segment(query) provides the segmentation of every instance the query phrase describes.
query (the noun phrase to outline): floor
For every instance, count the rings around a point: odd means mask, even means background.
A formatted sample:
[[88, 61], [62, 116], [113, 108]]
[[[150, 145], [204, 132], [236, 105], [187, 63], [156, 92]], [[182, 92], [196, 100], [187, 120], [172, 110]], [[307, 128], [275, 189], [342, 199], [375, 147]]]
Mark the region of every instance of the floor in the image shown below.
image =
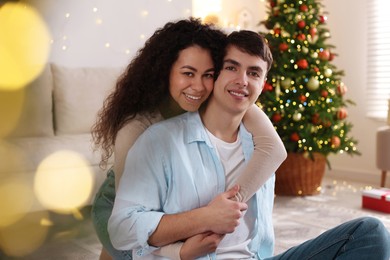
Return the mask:
[[[369, 215], [374, 216], [382, 220], [390, 231], [390, 214], [367, 210], [361, 208], [361, 191], [367, 187], [362, 184], [324, 178], [321, 194], [316, 196], [292, 197], [276, 196], [275, 200], [274, 217], [276, 242], [275, 253], [280, 253], [292, 246], [318, 235], [324, 231], [343, 222], [360, 216]], [[101, 247], [94, 233], [89, 216], [89, 208], [86, 208], [72, 215], [61, 215], [45, 212], [31, 216], [20, 224], [1, 230], [0, 235], [0, 259], [31, 260], [45, 259], [74, 260], [94, 260], [98, 258]]]

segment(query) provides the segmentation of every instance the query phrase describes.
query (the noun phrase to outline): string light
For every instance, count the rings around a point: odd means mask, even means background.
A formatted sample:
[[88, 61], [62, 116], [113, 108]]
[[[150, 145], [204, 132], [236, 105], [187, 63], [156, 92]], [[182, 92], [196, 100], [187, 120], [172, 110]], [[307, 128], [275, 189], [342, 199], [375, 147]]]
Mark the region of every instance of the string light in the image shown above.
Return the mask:
[[[65, 44], [64, 45], [63, 41], [72, 42], [72, 35], [68, 30], [71, 25], [72, 27], [74, 23], [71, 24], [72, 20], [78, 19], [80, 15], [79, 11], [76, 13], [69, 9], [69, 11], [63, 13], [63, 19], [60, 23], [59, 27], [62, 32], [57, 30], [55, 34], [52, 34], [52, 39], [50, 39], [50, 43], [53, 51], [57, 50], [64, 51], [70, 51], [75, 46], [74, 42], [72, 47], [69, 43]], [[112, 31], [107, 29], [102, 25], [106, 25], [110, 22], [107, 17], [103, 16], [106, 12], [102, 12], [104, 8], [95, 2], [94, 4], [90, 6], [87, 10], [90, 14], [90, 19], [92, 19], [92, 23], [100, 27], [104, 30], [108, 30], [107, 34], [111, 36]], [[122, 47], [117, 45], [116, 41], [109, 41], [105, 40], [99, 45], [103, 45], [106, 48], [116, 52], [123, 55], [129, 55], [133, 53], [133, 47], [127, 46]], [[139, 16], [147, 20], [151, 14], [151, 10], [146, 5], [138, 11]], [[187, 6], [180, 11], [179, 12], [178, 15], [182, 17], [192, 15], [192, 9]], [[147, 32], [140, 31], [138, 35], [142, 44], [150, 33], [149, 31]], [[172, 0], [161, 1], [160, 5], [165, 4], [170, 6], [175, 2]], [[132, 41], [132, 45], [139, 45], [139, 42]], [[106, 33], [106, 31], [98, 31], [98, 33]], [[147, 28], [151, 23], [147, 23]], [[100, 37], [104, 39], [109, 37]], [[168, 6], [164, 8], [169, 8]], [[88, 17], [87, 15], [84, 17]]]

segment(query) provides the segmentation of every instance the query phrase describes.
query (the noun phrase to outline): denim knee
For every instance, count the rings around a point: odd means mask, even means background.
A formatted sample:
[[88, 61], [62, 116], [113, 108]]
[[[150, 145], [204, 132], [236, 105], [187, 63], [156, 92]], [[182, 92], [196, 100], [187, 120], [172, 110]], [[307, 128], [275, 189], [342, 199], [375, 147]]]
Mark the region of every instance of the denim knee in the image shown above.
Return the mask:
[[379, 219], [372, 217], [363, 217], [362, 219], [361, 217], [361, 222], [362, 228], [370, 232], [370, 243], [375, 244], [378, 250], [382, 250], [383, 251], [383, 255], [386, 256], [386, 259], [390, 259], [390, 234], [386, 227], [384, 225]]

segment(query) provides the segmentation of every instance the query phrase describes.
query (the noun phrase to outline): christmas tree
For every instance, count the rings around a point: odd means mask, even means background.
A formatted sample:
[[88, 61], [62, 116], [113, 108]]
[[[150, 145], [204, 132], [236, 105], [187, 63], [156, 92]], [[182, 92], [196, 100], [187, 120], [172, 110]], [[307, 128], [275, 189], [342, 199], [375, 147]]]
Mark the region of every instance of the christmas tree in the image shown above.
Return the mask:
[[262, 22], [269, 31], [263, 34], [268, 41], [274, 58], [274, 63], [268, 74], [266, 82], [258, 103], [264, 110], [272, 121], [276, 129], [283, 141], [288, 152], [293, 153], [301, 153], [312, 156], [315, 151], [325, 156], [335, 153], [359, 154], [356, 147], [357, 141], [348, 135], [353, 125], [347, 122], [347, 105], [354, 103], [343, 96], [348, 89], [341, 79], [345, 72], [336, 68], [332, 62], [336, 55], [334, 51], [335, 47], [327, 42], [330, 37], [330, 33], [326, 26], [327, 17], [326, 13], [322, 12], [323, 6], [318, 0], [270, 0], [267, 9], [268, 18]]

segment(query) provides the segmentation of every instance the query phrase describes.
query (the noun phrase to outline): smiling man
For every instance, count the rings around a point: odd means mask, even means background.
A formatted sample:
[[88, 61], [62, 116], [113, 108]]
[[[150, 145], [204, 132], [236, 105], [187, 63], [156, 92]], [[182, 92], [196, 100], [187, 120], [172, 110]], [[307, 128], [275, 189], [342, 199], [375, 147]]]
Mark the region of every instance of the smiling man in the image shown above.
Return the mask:
[[199, 112], [190, 112], [152, 126], [139, 138], [128, 154], [124, 173], [119, 186], [113, 212], [109, 222], [109, 232], [113, 245], [120, 249], [134, 249], [133, 256], [148, 259], [160, 259], [151, 253], [159, 247], [178, 241], [187, 239], [181, 248], [180, 255], [182, 259], [213, 256], [217, 255], [225, 259], [248, 258], [254, 256], [259, 249], [258, 241], [262, 241], [261, 250], [265, 256], [271, 255], [273, 250], [272, 208], [274, 193], [274, 176], [272, 176], [248, 202], [249, 207], [244, 203], [231, 200], [238, 192], [237, 186], [225, 192], [226, 187], [234, 183], [252, 154], [254, 148], [251, 134], [247, 131], [242, 123], [242, 119], [248, 108], [254, 104], [261, 92], [266, 74], [272, 63], [272, 56], [262, 37], [254, 32], [242, 31], [230, 35], [222, 69], [215, 83], [213, 92], [206, 104]]
[[[312, 240], [289, 250], [278, 256], [273, 256], [274, 239], [272, 217], [274, 193], [274, 175], [245, 203], [232, 200], [240, 188], [236, 186], [225, 192], [225, 188], [236, 182], [247, 161], [251, 158], [254, 148], [251, 135], [242, 123], [243, 116], [250, 106], [254, 104], [261, 92], [266, 75], [272, 63], [271, 53], [263, 38], [259, 34], [249, 31], [239, 31], [228, 36], [228, 43], [222, 69], [215, 83], [213, 92], [204, 107], [198, 112], [189, 112], [149, 127], [137, 141], [128, 153], [124, 173], [121, 179], [108, 229], [112, 243], [118, 249], [133, 249], [133, 259], [169, 259], [153, 254], [160, 247], [180, 241], [176, 258], [184, 260], [191, 259], [331, 259], [389, 259], [389, 235], [381, 222], [372, 218], [363, 218], [352, 221], [335, 228]], [[374, 253], [376, 258], [369, 258]]]

